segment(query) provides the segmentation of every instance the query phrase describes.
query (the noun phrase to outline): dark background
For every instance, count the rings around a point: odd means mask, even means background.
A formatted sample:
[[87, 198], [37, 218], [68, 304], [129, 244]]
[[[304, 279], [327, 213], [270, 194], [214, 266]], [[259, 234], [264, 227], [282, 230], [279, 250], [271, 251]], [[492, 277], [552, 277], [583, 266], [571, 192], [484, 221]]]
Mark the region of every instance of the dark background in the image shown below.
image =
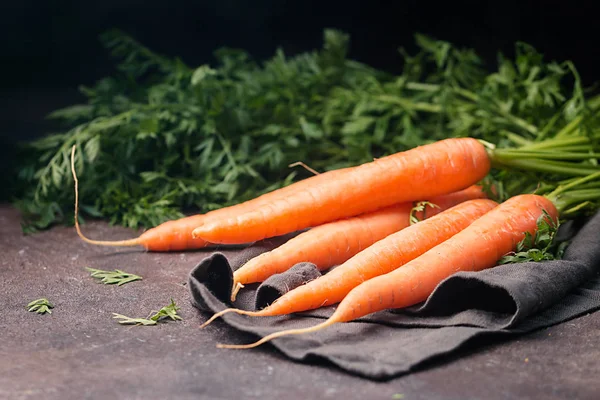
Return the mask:
[[261, 0], [179, 1], [119, 0], [86, 1], [78, 0], [52, 1], [0, 1], [0, 122], [0, 144], [4, 154], [17, 141], [37, 137], [51, 129], [44, 117], [50, 111], [79, 101], [78, 84], [92, 85], [97, 79], [112, 73], [112, 61], [98, 42], [98, 34], [114, 27], [124, 30], [152, 49], [170, 56], [180, 56], [189, 66], [211, 62], [213, 50], [223, 46], [244, 48], [258, 59], [269, 57], [279, 45], [291, 54], [320, 47], [323, 28], [331, 27], [351, 33], [351, 57], [379, 68], [398, 72], [401, 67], [398, 46], [413, 49], [413, 33], [421, 32], [465, 46], [475, 48], [492, 66], [498, 50], [511, 55], [515, 41], [522, 40], [535, 46], [550, 59], [573, 60], [588, 84], [600, 79], [600, 63], [597, 59], [597, 14], [592, 11], [593, 1], [469, 1], [367, 1]]

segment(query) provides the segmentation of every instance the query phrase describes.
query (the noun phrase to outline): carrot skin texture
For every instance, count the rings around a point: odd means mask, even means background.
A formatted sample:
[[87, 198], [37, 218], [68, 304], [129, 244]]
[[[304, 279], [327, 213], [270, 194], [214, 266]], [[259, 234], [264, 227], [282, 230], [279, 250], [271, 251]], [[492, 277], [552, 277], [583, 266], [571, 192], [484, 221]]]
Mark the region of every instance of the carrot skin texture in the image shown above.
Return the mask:
[[[410, 225], [410, 213], [413, 207], [413, 203], [403, 203], [373, 212], [317, 226], [291, 239], [282, 245], [271, 251], [263, 253], [249, 261], [243, 266], [234, 272], [234, 287], [237, 283], [246, 284], [260, 282], [275, 274], [284, 272], [299, 262], [310, 262], [315, 264], [320, 271], [342, 263], [379, 240]], [[417, 218], [421, 220], [431, 217], [462, 202], [473, 199], [482, 198], [486, 196], [481, 187], [475, 185], [461, 191], [436, 197], [429, 200], [435, 207], [427, 206], [424, 211], [416, 213]]]
[[202, 238], [212, 243], [235, 244], [250, 239], [254, 241], [283, 234], [376, 210], [399, 203], [429, 198], [462, 190], [476, 183], [488, 173], [490, 168], [490, 159], [483, 145], [473, 138], [453, 138], [443, 140], [389, 156], [356, 167], [334, 181], [324, 181], [259, 207], [255, 210], [226, 219], [207, 221], [192, 232], [193, 236]]
[[343, 264], [317, 279], [286, 293], [269, 306], [261, 311], [264, 315], [280, 315], [309, 310], [337, 303], [343, 300], [348, 293], [364, 282], [397, 269], [403, 269], [406, 264], [432, 248], [455, 235], [477, 219], [497, 206], [496, 202], [486, 199], [478, 199], [464, 202], [428, 219], [406, 228], [379, 241], [351, 258]]
[[350, 321], [377, 311], [392, 308], [404, 308], [424, 301], [441, 281], [458, 271], [477, 271], [493, 267], [501, 257], [515, 250], [517, 245], [524, 237], [526, 232], [534, 233], [537, 227], [537, 221], [545, 209], [555, 222], [559, 213], [551, 201], [541, 196], [528, 194], [513, 197], [481, 217], [464, 230], [398, 269], [370, 280], [356, 287], [343, 299], [330, 319], [336, 322]]

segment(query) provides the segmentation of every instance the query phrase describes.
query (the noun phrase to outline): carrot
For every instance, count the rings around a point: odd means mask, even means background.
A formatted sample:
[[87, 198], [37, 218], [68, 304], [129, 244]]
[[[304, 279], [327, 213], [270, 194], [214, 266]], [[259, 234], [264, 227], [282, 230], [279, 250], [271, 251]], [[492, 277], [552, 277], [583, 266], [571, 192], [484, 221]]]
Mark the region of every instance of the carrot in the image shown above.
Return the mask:
[[[233, 281], [232, 302], [238, 291], [243, 285], [263, 281], [272, 275], [283, 272], [300, 262], [311, 262], [320, 270], [324, 270], [344, 262], [365, 248], [393, 233], [409, 226], [413, 203], [403, 203], [383, 209], [350, 218], [320, 225], [291, 239], [284, 244], [271, 251], [263, 253], [248, 262], [233, 273]], [[416, 217], [420, 220], [437, 214], [442, 211], [467, 200], [486, 197], [480, 186], [472, 186], [464, 190], [433, 198], [428, 201], [433, 207], [417, 212]]]
[[[328, 181], [344, 174], [353, 167], [330, 171], [305, 179], [250, 200], [236, 205], [219, 209], [203, 214], [190, 216], [166, 222], [148, 230], [136, 238], [116, 241], [102, 241], [89, 239], [82, 234], [78, 221], [78, 181], [75, 170], [74, 162], [75, 146], [73, 146], [71, 153], [71, 166], [75, 187], [75, 227], [80, 238], [86, 242], [91, 244], [109, 246], [142, 246], [149, 251], [176, 251], [203, 248], [212, 244], [200, 238], [194, 238], [191, 233], [193, 229], [204, 222], [213, 218], [217, 219], [250, 211], [260, 205], [269, 203], [276, 199], [281, 198], [301, 190], [320, 181]], [[243, 242], [251, 242], [254, 240], [243, 240]]]
[[464, 202], [423, 221], [406, 228], [387, 237], [370, 246], [327, 274], [302, 286], [297, 287], [282, 296], [269, 306], [259, 311], [248, 311], [233, 309], [227, 309], [217, 313], [202, 326], [204, 326], [223, 314], [231, 312], [252, 316], [270, 316], [281, 315], [308, 310], [339, 302], [355, 287], [368, 280], [396, 269], [459, 232], [478, 218], [498, 205], [494, 201], [486, 199], [477, 199]]
[[214, 243], [234, 244], [249, 240], [254, 241], [283, 234], [372, 211], [398, 203], [428, 198], [464, 189], [482, 179], [490, 170], [490, 159], [484, 145], [472, 138], [452, 138], [422, 146], [363, 164], [332, 180], [323, 179], [298, 191], [259, 206], [253, 211], [217, 220], [207, 221], [192, 231], [192, 235]]
[[441, 281], [458, 271], [477, 271], [495, 266], [498, 260], [504, 255], [515, 250], [516, 246], [525, 236], [525, 232], [534, 233], [537, 227], [537, 221], [546, 211], [553, 220], [557, 220], [558, 212], [552, 201], [545, 197], [529, 194], [513, 197], [487, 213], [460, 232], [397, 269], [364, 282], [350, 291], [338, 306], [332, 316], [322, 323], [308, 328], [281, 331], [267, 336], [252, 344], [246, 345], [217, 345], [222, 348], [251, 348], [283, 336], [315, 332], [336, 323], [351, 321], [374, 312], [386, 309], [407, 307], [424, 301]]

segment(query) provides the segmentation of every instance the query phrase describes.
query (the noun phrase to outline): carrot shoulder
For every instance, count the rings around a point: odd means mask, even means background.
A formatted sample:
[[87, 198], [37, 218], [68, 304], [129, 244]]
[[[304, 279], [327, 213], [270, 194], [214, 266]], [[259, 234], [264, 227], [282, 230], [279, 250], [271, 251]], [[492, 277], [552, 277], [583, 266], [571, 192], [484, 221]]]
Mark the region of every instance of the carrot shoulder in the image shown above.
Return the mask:
[[489, 172], [490, 160], [484, 146], [473, 138], [452, 138], [419, 147], [363, 164], [334, 179], [320, 181], [301, 190], [258, 207], [252, 211], [226, 218], [207, 221], [192, 231], [193, 236], [215, 243], [235, 244], [250, 239], [254, 241], [283, 234], [372, 211], [399, 203], [424, 199], [461, 190], [476, 183]]
[[477, 199], [464, 202], [425, 220], [390, 235], [357, 254], [338, 267], [321, 277], [286, 293], [269, 306], [262, 310], [251, 312], [233, 309], [227, 309], [214, 315], [205, 325], [221, 315], [231, 312], [252, 316], [271, 316], [288, 314], [317, 308], [339, 302], [355, 287], [375, 277], [402, 267], [406, 263], [456, 234], [497, 205], [494, 201], [486, 199]]
[[336, 323], [351, 321], [374, 312], [386, 309], [407, 307], [424, 301], [444, 279], [459, 271], [477, 271], [493, 267], [502, 256], [516, 249], [516, 245], [524, 238], [526, 232], [532, 233], [536, 232], [538, 219], [546, 212], [556, 221], [558, 213], [553, 203], [545, 197], [528, 194], [513, 197], [481, 217], [462, 231], [399, 268], [393, 271], [366, 281], [350, 291], [338, 306], [332, 316], [321, 324], [308, 328], [277, 332], [249, 345], [222, 345], [218, 347], [237, 348], [247, 348], [254, 347], [277, 337], [314, 332]]

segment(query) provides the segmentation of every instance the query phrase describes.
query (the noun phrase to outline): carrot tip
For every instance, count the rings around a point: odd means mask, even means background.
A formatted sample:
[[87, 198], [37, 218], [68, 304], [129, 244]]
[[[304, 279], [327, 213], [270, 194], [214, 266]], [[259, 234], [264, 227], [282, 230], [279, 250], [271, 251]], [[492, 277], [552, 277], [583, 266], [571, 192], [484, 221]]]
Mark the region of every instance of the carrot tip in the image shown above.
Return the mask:
[[254, 343], [246, 345], [245, 345], [223, 344], [220, 343], [216, 344], [216, 347], [220, 349], [249, 349], [255, 347], [257, 347], [259, 344]]
[[233, 302], [236, 300], [237, 296], [238, 293], [240, 289], [244, 288], [244, 285], [239, 282], [236, 282], [233, 287], [230, 300]]

